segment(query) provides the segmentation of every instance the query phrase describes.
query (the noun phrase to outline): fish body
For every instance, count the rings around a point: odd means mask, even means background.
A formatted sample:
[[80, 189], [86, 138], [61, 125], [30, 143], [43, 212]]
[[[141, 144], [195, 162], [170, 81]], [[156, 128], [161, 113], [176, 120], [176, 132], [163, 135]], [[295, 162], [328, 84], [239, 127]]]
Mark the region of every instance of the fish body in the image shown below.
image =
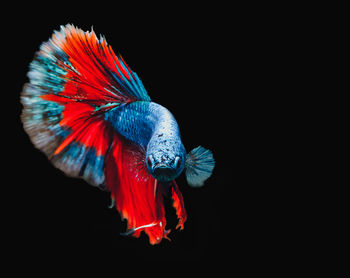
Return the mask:
[[170, 233], [166, 228], [166, 221], [163, 200], [164, 195], [170, 194], [179, 220], [177, 227], [183, 229], [187, 216], [182, 195], [175, 180], [185, 169], [188, 184], [195, 187], [201, 186], [212, 173], [215, 161], [211, 152], [199, 146], [187, 154], [181, 139], [179, 127], [174, 117], [169, 110], [159, 104], [152, 102], [138, 75], [130, 69], [121, 56], [117, 56], [102, 35], [99, 40], [94, 32], [85, 32], [71, 25], [61, 26], [61, 31], [55, 31], [49, 41], [43, 43], [32, 62], [28, 73], [29, 81], [24, 87], [21, 96], [23, 107], [21, 118], [24, 128], [35, 147], [43, 151], [54, 165], [69, 176], [83, 178], [90, 184], [110, 192], [111, 198], [122, 217], [128, 221], [126, 234], [138, 237], [143, 230], [148, 236], [151, 244], [157, 244]]
[[145, 162], [150, 173], [154, 177], [162, 181], [170, 181], [176, 178], [184, 169], [186, 156], [186, 151], [181, 141], [180, 131], [177, 123], [174, 117], [168, 109], [154, 102], [143, 101], [139, 101], [115, 108], [105, 113], [105, 120], [111, 122], [116, 131], [129, 140], [141, 146], [147, 150], [145, 158]]

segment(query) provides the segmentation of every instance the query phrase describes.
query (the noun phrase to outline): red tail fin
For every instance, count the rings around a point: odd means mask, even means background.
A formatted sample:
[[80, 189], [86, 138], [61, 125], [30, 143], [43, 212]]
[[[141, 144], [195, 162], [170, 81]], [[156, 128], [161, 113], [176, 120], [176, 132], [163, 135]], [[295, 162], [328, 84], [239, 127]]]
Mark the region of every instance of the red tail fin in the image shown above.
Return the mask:
[[122, 58], [115, 55], [112, 49], [103, 37], [98, 38], [94, 32], [85, 32], [71, 25], [61, 26], [61, 31], [56, 31], [49, 41], [43, 43], [30, 65], [30, 70], [28, 74], [30, 81], [23, 89], [21, 100], [24, 107], [22, 117], [24, 127], [36, 147], [44, 152], [53, 163], [57, 167], [69, 175], [76, 177], [82, 177], [90, 183], [99, 186], [104, 182], [103, 168], [105, 164], [104, 157], [113, 139], [114, 132], [110, 124], [104, 120], [103, 113], [122, 104], [138, 100], [151, 100], [136, 73], [131, 71]]

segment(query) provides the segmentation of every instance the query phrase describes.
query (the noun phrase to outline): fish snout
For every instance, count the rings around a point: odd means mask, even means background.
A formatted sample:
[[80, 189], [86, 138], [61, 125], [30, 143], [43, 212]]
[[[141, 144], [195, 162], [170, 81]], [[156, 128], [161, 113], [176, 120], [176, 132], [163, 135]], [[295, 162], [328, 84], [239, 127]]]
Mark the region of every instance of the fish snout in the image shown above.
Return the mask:
[[157, 158], [155, 158], [152, 154], [147, 157], [146, 161], [147, 167], [151, 175], [155, 178], [161, 181], [170, 181], [178, 177], [182, 170], [183, 165], [180, 156], [177, 156], [173, 159], [168, 159], [170, 158], [166, 156], [162, 156]]
[[167, 166], [163, 165], [159, 165], [155, 167], [154, 166], [153, 173], [154, 177], [160, 180], [161, 181], [170, 181], [170, 180], [174, 179], [175, 175], [176, 175], [176, 171], [173, 169]]

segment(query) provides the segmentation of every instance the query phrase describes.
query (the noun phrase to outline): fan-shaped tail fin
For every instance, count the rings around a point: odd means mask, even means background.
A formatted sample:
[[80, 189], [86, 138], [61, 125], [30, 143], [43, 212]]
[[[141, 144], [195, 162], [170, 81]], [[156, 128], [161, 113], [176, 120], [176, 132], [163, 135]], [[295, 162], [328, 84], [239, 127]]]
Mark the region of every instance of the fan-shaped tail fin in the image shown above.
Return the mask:
[[49, 41], [43, 43], [30, 65], [28, 76], [30, 82], [24, 86], [21, 96], [21, 101], [24, 108], [21, 116], [24, 127], [34, 145], [45, 153], [53, 163], [57, 167], [69, 175], [85, 178], [89, 182], [95, 185], [99, 185], [105, 181], [103, 170], [105, 156], [115, 132], [109, 122], [104, 121], [103, 113], [117, 107], [123, 103], [128, 103], [139, 100], [151, 100], [136, 73], [132, 71], [121, 57], [117, 57], [104, 38], [98, 39], [94, 31], [85, 32], [71, 25], [61, 26], [60, 31], [55, 31]]

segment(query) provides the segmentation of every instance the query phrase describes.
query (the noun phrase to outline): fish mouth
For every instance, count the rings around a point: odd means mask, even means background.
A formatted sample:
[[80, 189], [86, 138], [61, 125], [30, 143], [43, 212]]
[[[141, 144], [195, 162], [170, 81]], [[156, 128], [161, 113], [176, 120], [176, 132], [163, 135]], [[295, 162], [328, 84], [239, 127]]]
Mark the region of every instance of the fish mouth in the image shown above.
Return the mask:
[[176, 175], [176, 171], [166, 165], [158, 165], [152, 169], [154, 170], [152, 171], [155, 178], [161, 181], [169, 181], [173, 180], [175, 175]]

